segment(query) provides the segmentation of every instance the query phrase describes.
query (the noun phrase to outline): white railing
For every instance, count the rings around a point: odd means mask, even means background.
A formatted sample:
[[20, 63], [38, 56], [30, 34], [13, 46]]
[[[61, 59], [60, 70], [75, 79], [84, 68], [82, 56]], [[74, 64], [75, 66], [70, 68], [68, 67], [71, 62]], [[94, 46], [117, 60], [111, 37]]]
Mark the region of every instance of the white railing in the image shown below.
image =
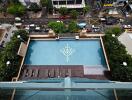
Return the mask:
[[82, 8], [86, 6], [82, 4], [69, 4], [67, 5], [52, 5], [56, 8], [60, 8], [62, 7], [71, 8]]

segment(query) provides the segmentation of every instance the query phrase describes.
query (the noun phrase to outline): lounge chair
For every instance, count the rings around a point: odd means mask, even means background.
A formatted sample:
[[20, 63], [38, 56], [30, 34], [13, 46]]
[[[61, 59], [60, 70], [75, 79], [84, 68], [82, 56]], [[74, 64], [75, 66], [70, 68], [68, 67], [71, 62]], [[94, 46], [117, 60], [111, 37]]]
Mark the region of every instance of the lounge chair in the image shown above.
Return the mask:
[[27, 74], [28, 70], [26, 68], [23, 73], [23, 77], [27, 77], [28, 75]]
[[37, 77], [39, 72], [39, 70], [37, 68], [35, 71], [34, 77]]
[[31, 77], [32, 75], [32, 71], [34, 70], [30, 69], [29, 69], [28, 73], [28, 77]]
[[55, 74], [54, 69], [52, 69], [50, 70], [51, 76], [52, 79], [55, 75], [53, 74]]
[[39, 78], [43, 78], [44, 74], [44, 71], [43, 70], [39, 70], [39, 75], [38, 73], [39, 77]]
[[55, 77], [60, 77], [60, 72], [58, 67], [55, 71]]
[[63, 69], [61, 71], [61, 77], [63, 77], [63, 79], [66, 75], [66, 71], [67, 70]]
[[68, 69], [68, 76], [71, 77], [71, 69]]
[[47, 68], [46, 70], [44, 70], [43, 74], [44, 72], [44, 78], [48, 78], [49, 74], [49, 72]]
[[51, 76], [51, 72], [52, 71], [48, 70], [48, 75], [49, 79]]

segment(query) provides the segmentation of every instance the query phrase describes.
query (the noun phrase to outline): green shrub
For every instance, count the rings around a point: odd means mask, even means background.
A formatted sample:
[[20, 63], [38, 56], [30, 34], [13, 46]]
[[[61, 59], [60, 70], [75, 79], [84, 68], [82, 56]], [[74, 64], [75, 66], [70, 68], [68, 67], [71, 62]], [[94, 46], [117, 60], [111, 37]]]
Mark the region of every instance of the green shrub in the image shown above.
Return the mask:
[[[20, 35], [22, 39], [23, 38], [26, 42], [28, 37], [27, 34], [27, 32], [23, 30], [21, 30], [16, 32], [15, 32], [12, 38], [11, 37], [11, 41], [7, 43], [5, 48], [0, 52], [0, 81], [8, 81], [12, 79], [12, 77], [16, 76], [18, 72], [20, 65], [20, 56], [17, 55], [18, 50], [21, 42], [21, 40], [17, 38], [17, 35]], [[12, 62], [11, 63], [11, 64], [7, 66], [6, 63], [8, 61]]]
[[89, 4], [88, 6], [87, 4], [83, 9], [84, 16], [87, 12], [89, 12], [90, 8]]
[[76, 19], [79, 14], [76, 10], [71, 10], [70, 15], [73, 19]]
[[41, 10], [41, 7], [36, 3], [31, 3], [30, 7], [29, 8], [30, 12], [31, 11], [37, 12]]
[[78, 31], [79, 28], [78, 27], [76, 22], [75, 21], [71, 21], [68, 26], [68, 28], [69, 32], [73, 33]]
[[[125, 46], [118, 41], [117, 37], [112, 37], [112, 34], [116, 34], [114, 35], [119, 36], [121, 33], [121, 29], [117, 28], [111, 29], [111, 28], [107, 30], [106, 29], [106, 34], [103, 38], [104, 43], [106, 50], [109, 62], [109, 63], [111, 70], [113, 80], [120, 81], [132, 81], [132, 59], [131, 55], [128, 54], [126, 50]], [[125, 66], [124, 67], [123, 62], [127, 62], [127, 66]]]
[[68, 13], [68, 9], [66, 7], [62, 7], [59, 9], [59, 13], [62, 15], [66, 15]]
[[7, 9], [7, 12], [11, 14], [19, 16], [24, 14], [26, 10], [25, 6], [24, 6], [20, 4], [12, 4], [14, 5], [10, 5]]
[[64, 23], [60, 22], [49, 22], [48, 24], [48, 28], [49, 27], [53, 30], [54, 30], [55, 33], [64, 33], [65, 31], [65, 27]]

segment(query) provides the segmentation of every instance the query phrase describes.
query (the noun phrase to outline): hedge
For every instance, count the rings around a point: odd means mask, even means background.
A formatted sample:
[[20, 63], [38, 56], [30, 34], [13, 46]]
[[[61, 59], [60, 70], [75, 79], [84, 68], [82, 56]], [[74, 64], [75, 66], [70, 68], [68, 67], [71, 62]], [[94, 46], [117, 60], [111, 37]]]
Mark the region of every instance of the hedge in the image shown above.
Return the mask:
[[[21, 40], [17, 38], [17, 35], [20, 35], [23, 40], [27, 41], [28, 38], [27, 33], [27, 32], [23, 30], [18, 30], [20, 31], [16, 31], [11, 39], [11, 41], [6, 44], [6, 47], [1, 50], [0, 55], [0, 81], [9, 81], [13, 78], [11, 77], [15, 77], [17, 75], [19, 68], [21, 60], [21, 57], [17, 55], [18, 50], [21, 42]], [[8, 61], [12, 62], [11, 63], [11, 64], [7, 66], [6, 63]]]
[[[112, 76], [112, 80], [119, 81], [132, 81], [132, 56], [128, 54], [124, 45], [119, 42], [121, 41], [118, 41], [118, 37], [122, 32], [122, 30], [120, 28], [116, 27], [115, 28], [111, 28], [106, 30], [105, 34], [106, 34], [103, 38], [104, 43], [106, 50], [106, 51], [108, 58], [111, 71]], [[123, 62], [127, 62], [127, 66], [125, 66], [124, 67]], [[115, 37], [112, 36], [112, 34], [115, 34]]]

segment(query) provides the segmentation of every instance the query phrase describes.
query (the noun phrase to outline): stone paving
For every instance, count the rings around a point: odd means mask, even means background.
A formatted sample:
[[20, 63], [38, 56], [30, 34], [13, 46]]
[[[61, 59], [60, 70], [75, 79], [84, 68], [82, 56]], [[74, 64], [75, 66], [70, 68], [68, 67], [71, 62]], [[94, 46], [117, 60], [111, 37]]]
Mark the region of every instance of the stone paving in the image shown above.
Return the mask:
[[[132, 38], [131, 37], [132, 37], [132, 33], [127, 33], [125, 32], [119, 36], [118, 39], [122, 44], [125, 45], [126, 49], [128, 51], [128, 53], [132, 55]], [[131, 36], [131, 37], [130, 36]]]

